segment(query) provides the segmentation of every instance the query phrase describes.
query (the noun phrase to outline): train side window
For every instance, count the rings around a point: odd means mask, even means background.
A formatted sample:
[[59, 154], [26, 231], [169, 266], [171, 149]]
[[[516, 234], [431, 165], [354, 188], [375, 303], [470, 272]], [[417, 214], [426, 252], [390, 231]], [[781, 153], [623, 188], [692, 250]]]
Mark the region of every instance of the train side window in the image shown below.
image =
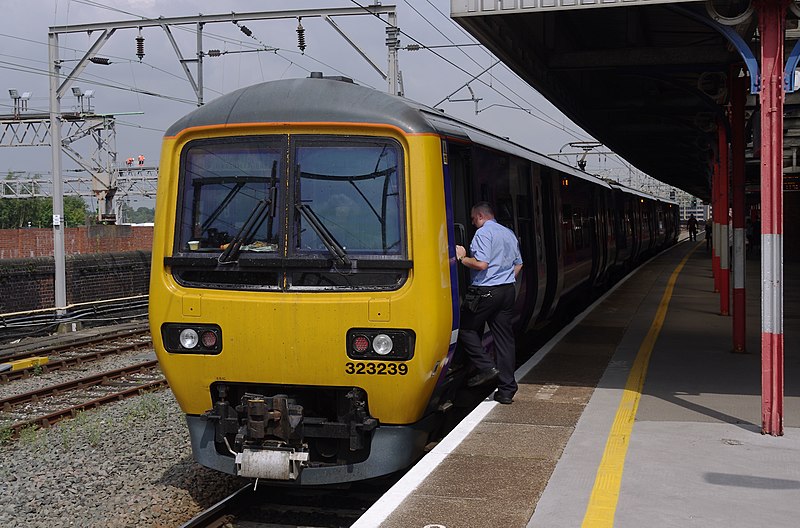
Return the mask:
[[511, 196], [497, 197], [497, 203], [495, 207], [495, 211], [497, 222], [513, 230], [514, 230], [514, 213], [513, 202]]
[[467, 240], [466, 233], [466, 229], [464, 224], [458, 223], [454, 223], [455, 244], [460, 245], [466, 247], [469, 245]]

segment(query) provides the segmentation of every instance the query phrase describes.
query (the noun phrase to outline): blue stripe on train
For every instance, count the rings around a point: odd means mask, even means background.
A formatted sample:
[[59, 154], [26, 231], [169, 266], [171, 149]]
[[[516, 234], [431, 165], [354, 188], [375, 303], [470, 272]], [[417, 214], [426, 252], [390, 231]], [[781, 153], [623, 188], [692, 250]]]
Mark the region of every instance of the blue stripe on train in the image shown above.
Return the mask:
[[[448, 164], [443, 164], [443, 178], [446, 213], [446, 219], [448, 239], [448, 250], [450, 273], [450, 285], [452, 308], [452, 317], [451, 340], [446, 360], [439, 377], [437, 384], [442, 383], [446, 375], [453, 358], [455, 352], [457, 341], [456, 337], [460, 323], [460, 314], [458, 284], [458, 263], [456, 259], [455, 244], [454, 213], [451, 180]], [[444, 142], [442, 142], [442, 149], [446, 148]]]

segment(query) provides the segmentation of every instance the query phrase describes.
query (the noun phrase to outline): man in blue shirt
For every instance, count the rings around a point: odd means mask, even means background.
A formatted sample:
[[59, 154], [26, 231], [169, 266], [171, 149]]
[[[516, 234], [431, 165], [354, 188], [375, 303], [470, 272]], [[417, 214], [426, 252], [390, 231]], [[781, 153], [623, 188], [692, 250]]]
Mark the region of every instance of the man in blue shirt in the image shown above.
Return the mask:
[[[513, 308], [515, 299], [515, 280], [523, 265], [516, 236], [512, 231], [496, 222], [492, 208], [487, 202], [480, 202], [471, 209], [471, 220], [477, 230], [470, 245], [471, 256], [466, 256], [466, 248], [456, 245], [456, 255], [459, 262], [470, 269], [472, 278], [462, 311], [459, 338], [464, 349], [478, 371], [467, 383], [471, 388], [498, 379], [497, 390], [493, 398], [501, 404], [510, 404], [518, 388], [514, 378], [515, 364], [515, 343], [512, 325]], [[487, 322], [493, 335], [496, 361], [483, 349], [481, 336]]]

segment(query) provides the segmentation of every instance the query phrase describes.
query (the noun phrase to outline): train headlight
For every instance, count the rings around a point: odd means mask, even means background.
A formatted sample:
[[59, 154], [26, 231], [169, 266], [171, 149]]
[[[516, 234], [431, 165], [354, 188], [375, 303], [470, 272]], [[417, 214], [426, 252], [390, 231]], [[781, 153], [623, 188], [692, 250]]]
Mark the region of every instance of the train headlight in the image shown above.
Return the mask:
[[350, 329], [347, 333], [346, 343], [348, 357], [355, 359], [394, 361], [404, 361], [412, 358], [414, 353], [415, 334], [412, 330], [366, 329]]
[[206, 324], [174, 323], [164, 323], [161, 328], [161, 334], [163, 345], [167, 352], [181, 354], [207, 354], [212, 355], [219, 354], [222, 348], [221, 329], [218, 325]]
[[199, 342], [199, 336], [197, 332], [193, 329], [185, 329], [180, 332], [179, 337], [179, 341], [182, 347], [186, 349], [192, 349], [196, 347]]
[[393, 348], [393, 343], [392, 338], [385, 334], [378, 334], [373, 340], [372, 344], [375, 352], [381, 356], [385, 356], [391, 352]]

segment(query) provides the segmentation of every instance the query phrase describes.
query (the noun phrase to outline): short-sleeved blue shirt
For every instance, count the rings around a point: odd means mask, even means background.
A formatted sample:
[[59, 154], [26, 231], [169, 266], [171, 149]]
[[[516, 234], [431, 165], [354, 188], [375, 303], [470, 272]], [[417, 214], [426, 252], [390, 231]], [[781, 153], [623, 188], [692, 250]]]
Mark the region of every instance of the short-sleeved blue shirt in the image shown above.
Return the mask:
[[512, 231], [493, 220], [488, 220], [476, 232], [470, 246], [471, 256], [480, 261], [489, 263], [488, 269], [481, 271], [472, 270], [472, 285], [479, 286], [495, 286], [515, 282], [514, 267], [523, 263], [519, 249], [519, 245], [516, 236]]

